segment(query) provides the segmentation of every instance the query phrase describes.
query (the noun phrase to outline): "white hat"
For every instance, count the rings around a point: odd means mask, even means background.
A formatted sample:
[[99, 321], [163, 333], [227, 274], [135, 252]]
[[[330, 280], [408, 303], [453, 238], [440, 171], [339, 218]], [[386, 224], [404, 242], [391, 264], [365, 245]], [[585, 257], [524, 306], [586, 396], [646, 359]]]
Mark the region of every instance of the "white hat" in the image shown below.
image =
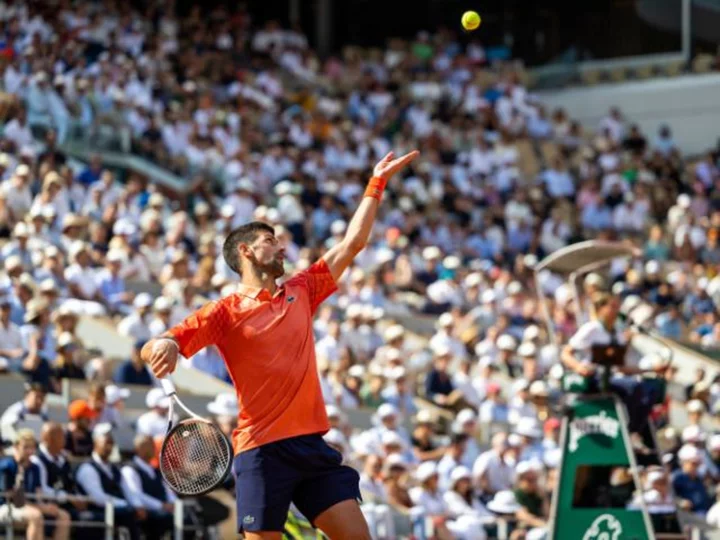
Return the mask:
[[156, 299], [153, 304], [153, 310], [156, 311], [162, 312], [166, 311], [170, 311], [172, 307], [172, 302], [168, 298], [161, 296]]
[[654, 260], [651, 260], [646, 263], [645, 268], [645, 273], [648, 274], [654, 274], [658, 273], [660, 269], [660, 265], [658, 261]]
[[686, 407], [688, 412], [695, 413], [701, 413], [705, 411], [705, 405], [701, 400], [697, 399], [692, 399], [687, 403]]
[[435, 462], [431, 461], [426, 461], [419, 465], [415, 473], [415, 477], [418, 481], [422, 483], [426, 481], [432, 477], [438, 474], [437, 466]]
[[31, 171], [30, 170], [29, 166], [23, 163], [24, 164], [20, 164], [15, 168], [14, 173], [14, 175], [19, 176], [29, 176]]
[[459, 257], [451, 255], [444, 258], [442, 263], [445, 268], [449, 270], [454, 270], [460, 267], [461, 261]]
[[364, 366], [359, 364], [355, 364], [349, 368], [348, 373], [350, 377], [362, 379], [365, 375], [365, 371], [366, 371]]
[[346, 448], [348, 447], [348, 442], [344, 434], [338, 429], [332, 427], [323, 437], [326, 443], [332, 444]]
[[537, 353], [537, 348], [534, 343], [529, 342], [525, 342], [520, 345], [517, 350], [517, 355], [521, 357], [535, 357]]
[[92, 432], [92, 436], [93, 440], [103, 437], [112, 433], [113, 429], [113, 425], [108, 422], [98, 423], [93, 429]]
[[402, 366], [396, 366], [388, 370], [387, 374], [387, 378], [391, 380], [396, 380], [404, 378], [407, 376], [407, 370]]
[[685, 194], [681, 194], [677, 197], [676, 201], [678, 205], [682, 208], [689, 208], [691, 204], [691, 199], [689, 195]]
[[227, 392], [216, 395], [212, 402], [208, 403], [207, 410], [212, 414], [218, 416], [229, 416], [234, 417], [238, 415], [239, 409], [238, 400], [236, 394]]
[[408, 463], [402, 455], [403, 454], [395, 453], [385, 458], [385, 465], [387, 468], [396, 467], [401, 467], [407, 470], [408, 466]]
[[450, 485], [453, 489], [457, 483], [461, 480], [466, 479], [472, 479], [472, 474], [469, 468], [461, 465], [454, 468], [451, 473], [450, 478]]
[[711, 451], [720, 450], [720, 434], [716, 434], [712, 436], [711, 436], [708, 442], [707, 446], [709, 451]]
[[339, 219], [332, 222], [330, 228], [330, 232], [334, 235], [339, 235], [345, 232], [347, 228], [347, 223], [343, 220]]
[[39, 285], [39, 290], [42, 292], [57, 292], [57, 286], [55, 281], [51, 278], [45, 278]]
[[405, 447], [405, 443], [401, 436], [397, 432], [393, 431], [384, 431], [381, 436], [381, 444], [384, 446], [396, 446]]
[[647, 473], [646, 480], [646, 485], [645, 490], [649, 489], [654, 483], [660, 481], [665, 480], [665, 474], [660, 470], [652, 470]]
[[153, 302], [152, 296], [148, 293], [139, 293], [135, 298], [132, 305], [136, 308], [143, 308], [151, 306]]
[[507, 446], [511, 448], [519, 448], [523, 446], [523, 441], [521, 436], [516, 433], [512, 433], [507, 436]]
[[522, 285], [517, 281], [513, 281], [508, 284], [507, 289], [507, 293], [512, 296], [518, 294], [522, 292]]
[[24, 222], [17, 222], [13, 229], [13, 236], [25, 238], [29, 236], [30, 232], [29, 226]]
[[106, 260], [109, 262], [124, 262], [126, 259], [126, 255], [122, 250], [116, 249], [111, 249], [106, 256]]
[[497, 338], [496, 346], [499, 350], [508, 351], [514, 351], [517, 345], [515, 339], [511, 335], [507, 334], [503, 334]]
[[487, 508], [493, 512], [503, 514], [513, 514], [518, 511], [521, 507], [517, 502], [513, 491], [509, 490], [504, 490], [496, 493], [491, 501], [487, 504]]
[[703, 442], [707, 436], [703, 432], [701, 427], [697, 425], [690, 425], [683, 429], [681, 438], [684, 443], [696, 443]]
[[528, 417], [523, 417], [518, 420], [515, 430], [515, 433], [522, 436], [533, 438], [538, 438], [542, 436], [542, 431], [536, 419]]
[[524, 342], [531, 341], [540, 337], [540, 328], [536, 325], [531, 325], [526, 327], [523, 333], [522, 338]]
[[228, 203], [229, 204], [225, 204], [221, 207], [220, 212], [221, 217], [226, 218], [230, 218], [234, 216], [235, 214], [235, 209], [232, 205]]
[[493, 357], [495, 350], [495, 346], [491, 341], [483, 340], [476, 344], [474, 350], [475, 356], [482, 357], [487, 355]]
[[460, 426], [470, 422], [474, 422], [477, 421], [477, 414], [471, 409], [467, 408], [461, 410], [457, 415], [455, 420], [456, 424]]
[[521, 477], [529, 472], [537, 472], [537, 468], [530, 461], [526, 460], [517, 464], [515, 468], [515, 473], [517, 477]]
[[106, 401], [110, 406], [122, 400], [129, 398], [131, 394], [130, 390], [126, 388], [122, 388], [115, 385], [109, 385], [105, 387], [105, 395]]
[[4, 263], [4, 267], [7, 272], [16, 268], [21, 268], [23, 265], [22, 258], [18, 255], [12, 255], [7, 257]]
[[436, 357], [440, 358], [452, 355], [453, 352], [449, 344], [444, 342], [441, 342], [431, 349]]
[[280, 182], [275, 186], [274, 191], [277, 196], [282, 196], [293, 192], [293, 188], [294, 186], [292, 182], [285, 180]]
[[454, 318], [452, 314], [448, 312], [441, 314], [438, 320], [438, 327], [442, 328], [446, 328], [454, 324]]
[[378, 407], [377, 412], [377, 418], [383, 419], [388, 417], [393, 416], [397, 417], [399, 413], [397, 407], [389, 403], [383, 403]]
[[529, 390], [530, 394], [534, 396], [549, 396], [549, 390], [548, 386], [546, 382], [542, 380], [536, 380], [530, 385]]
[[72, 344], [76, 341], [74, 337], [70, 332], [62, 332], [58, 337], [56, 347], [58, 348], [62, 348]]
[[415, 422], [419, 424], [433, 423], [433, 417], [432, 412], [426, 409], [422, 409], [415, 415]]
[[677, 455], [678, 459], [682, 462], [689, 461], [695, 461], [697, 462], [702, 461], [703, 457], [701, 450], [696, 447], [692, 445], [686, 444], [680, 448]]
[[442, 254], [441, 250], [435, 246], [429, 246], [424, 248], [422, 252], [422, 257], [426, 260], [432, 260], [439, 259]]
[[469, 288], [479, 286], [483, 280], [483, 276], [479, 273], [475, 272], [470, 274], [466, 277], [464, 281], [464, 285]]
[[547, 450], [544, 455], [544, 462], [546, 466], [551, 469], [555, 469], [559, 467], [560, 462], [562, 455], [562, 448], [557, 448]]
[[146, 398], [146, 406], [151, 409], [156, 408], [169, 408], [170, 402], [170, 398], [165, 395], [164, 391], [160, 388], [153, 388], [147, 393]]
[[89, 246], [84, 242], [80, 240], [75, 240], [71, 245], [69, 249], [69, 255], [70, 259], [74, 261], [79, 254], [84, 251], [87, 251]]
[[604, 281], [602, 277], [598, 273], [592, 272], [585, 277], [584, 281], [584, 285], [589, 286], [594, 286], [601, 287], [604, 285]]
[[495, 366], [495, 362], [493, 358], [488, 355], [484, 355], [479, 358], [478, 363], [481, 368], [487, 368], [485, 367]]
[[336, 405], [330, 404], [326, 404], [326, 414], [328, 418], [342, 418], [343, 416], [342, 412]]
[[497, 295], [493, 289], [487, 289], [482, 293], [481, 298], [481, 302], [484, 304], [488, 304], [493, 303], [496, 299]]
[[355, 303], [347, 306], [346, 311], [346, 316], [348, 319], [352, 319], [361, 317], [363, 313], [363, 305]]
[[376, 321], [381, 320], [385, 315], [385, 310], [381, 307], [373, 307], [371, 312], [371, 316], [369, 318]]
[[391, 342], [405, 334], [405, 330], [402, 326], [398, 325], [392, 325], [386, 329], [383, 336], [386, 342]]

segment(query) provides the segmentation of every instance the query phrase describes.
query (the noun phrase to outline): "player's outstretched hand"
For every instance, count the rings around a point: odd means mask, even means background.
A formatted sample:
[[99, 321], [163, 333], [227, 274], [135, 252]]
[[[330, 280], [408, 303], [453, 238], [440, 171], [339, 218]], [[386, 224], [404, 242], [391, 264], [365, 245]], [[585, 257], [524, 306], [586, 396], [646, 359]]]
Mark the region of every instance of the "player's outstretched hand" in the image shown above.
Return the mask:
[[144, 345], [140, 355], [144, 361], [151, 369], [154, 375], [158, 378], [162, 378], [171, 373], [175, 370], [177, 363], [179, 351], [179, 347], [173, 340], [165, 338], [151, 340]]
[[373, 172], [374, 176], [388, 180], [397, 172], [402, 169], [416, 158], [420, 153], [416, 150], [394, 160], [394, 153], [391, 151], [376, 165]]

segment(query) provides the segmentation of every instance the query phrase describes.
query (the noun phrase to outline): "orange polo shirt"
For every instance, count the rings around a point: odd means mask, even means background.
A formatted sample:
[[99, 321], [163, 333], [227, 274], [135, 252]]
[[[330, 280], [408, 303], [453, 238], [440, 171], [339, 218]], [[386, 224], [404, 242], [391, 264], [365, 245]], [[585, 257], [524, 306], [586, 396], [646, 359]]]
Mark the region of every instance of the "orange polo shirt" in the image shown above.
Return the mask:
[[337, 290], [337, 286], [324, 260], [320, 260], [307, 269], [294, 275], [272, 295], [266, 290], [242, 286], [239, 292], [206, 305], [169, 331], [177, 341], [183, 356], [190, 357], [208, 345], [215, 345], [223, 357], [237, 392], [240, 412], [237, 427], [233, 434], [233, 446], [236, 454], [275, 441], [301, 435], [328, 432], [329, 426], [317, 373], [312, 318], [321, 302]]

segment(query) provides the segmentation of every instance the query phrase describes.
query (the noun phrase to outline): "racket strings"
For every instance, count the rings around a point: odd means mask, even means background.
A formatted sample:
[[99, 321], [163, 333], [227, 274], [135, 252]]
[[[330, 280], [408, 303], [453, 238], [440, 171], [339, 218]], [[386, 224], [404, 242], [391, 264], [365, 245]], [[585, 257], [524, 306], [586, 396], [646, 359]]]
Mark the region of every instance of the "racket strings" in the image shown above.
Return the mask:
[[232, 451], [226, 438], [215, 425], [199, 420], [190, 419], [181, 422], [166, 436], [160, 458], [160, 469], [165, 479], [172, 489], [182, 495], [193, 495], [205, 492], [215, 487], [223, 481], [232, 458]]

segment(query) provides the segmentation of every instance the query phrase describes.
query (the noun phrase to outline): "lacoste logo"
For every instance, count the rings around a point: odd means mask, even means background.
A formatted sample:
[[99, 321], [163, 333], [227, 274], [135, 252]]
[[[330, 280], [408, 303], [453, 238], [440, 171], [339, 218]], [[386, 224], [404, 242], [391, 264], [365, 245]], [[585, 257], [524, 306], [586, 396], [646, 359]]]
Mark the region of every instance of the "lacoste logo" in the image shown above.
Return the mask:
[[290, 296], [287, 298], [287, 302], [290, 303], [294, 302], [295, 298], [294, 296]]
[[248, 525], [250, 525], [254, 523], [255, 522], [255, 518], [251, 515], [245, 515], [243, 519], [243, 524]]

